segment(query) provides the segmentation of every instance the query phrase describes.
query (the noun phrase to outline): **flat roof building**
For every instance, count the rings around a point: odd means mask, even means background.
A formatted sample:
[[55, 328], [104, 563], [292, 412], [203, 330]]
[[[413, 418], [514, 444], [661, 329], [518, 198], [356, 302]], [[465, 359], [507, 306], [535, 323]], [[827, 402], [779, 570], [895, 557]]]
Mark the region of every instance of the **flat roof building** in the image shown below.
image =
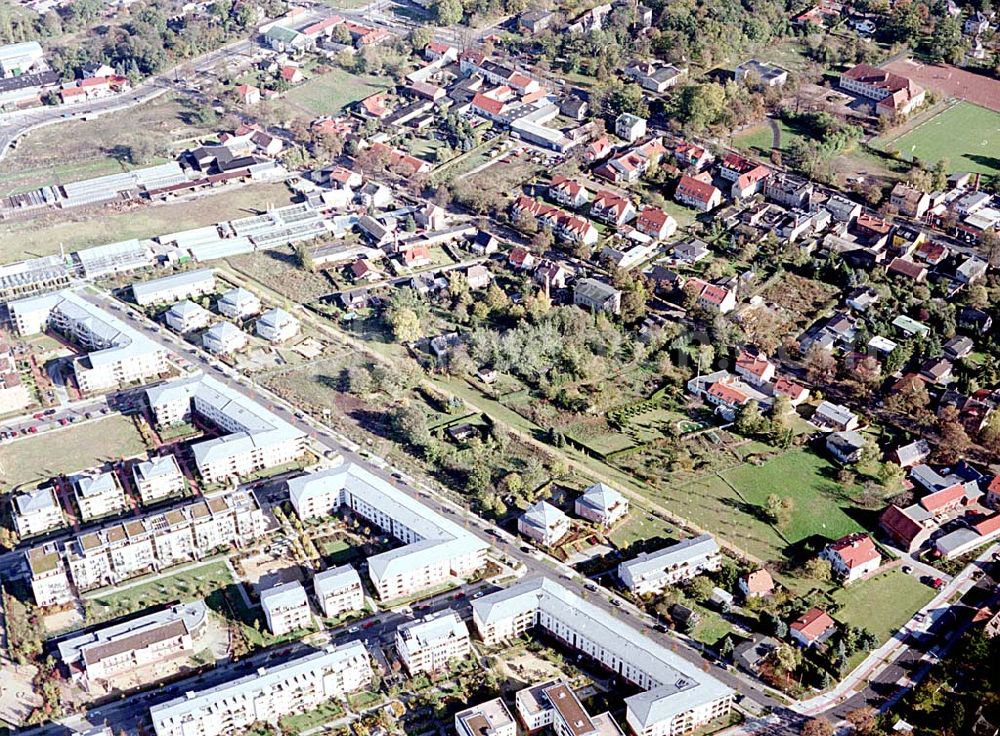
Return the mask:
[[280, 636], [295, 630], [307, 628], [312, 625], [312, 617], [306, 591], [300, 582], [293, 581], [274, 586], [260, 592], [260, 603], [265, 615], [268, 628], [273, 635]]

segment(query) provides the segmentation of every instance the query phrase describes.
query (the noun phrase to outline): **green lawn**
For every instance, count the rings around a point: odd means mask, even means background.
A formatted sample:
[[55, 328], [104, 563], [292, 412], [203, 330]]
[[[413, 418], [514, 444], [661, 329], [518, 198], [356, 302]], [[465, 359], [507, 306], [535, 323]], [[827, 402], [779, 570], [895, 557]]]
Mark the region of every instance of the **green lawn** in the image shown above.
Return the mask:
[[881, 144], [886, 148], [897, 148], [904, 158], [911, 159], [916, 157], [929, 164], [944, 159], [948, 161], [950, 172], [965, 171], [993, 174], [1000, 173], [1000, 114], [967, 102], [960, 102], [917, 126], [897, 139]]
[[300, 714], [290, 715], [280, 719], [279, 723], [284, 733], [296, 734], [320, 726], [340, 717], [344, 714], [343, 707], [336, 701], [331, 700], [324, 703], [317, 708]]
[[[36, 483], [61, 474], [71, 474], [115, 459], [132, 457], [146, 452], [145, 444], [131, 419], [120, 415], [113, 415], [97, 421], [33, 436], [3, 445], [0, 449], [0, 491], [6, 491], [28, 483]], [[102, 438], [99, 443], [94, 441], [95, 436]]]
[[920, 582], [918, 578], [895, 569], [835, 591], [833, 597], [840, 607], [835, 617], [843, 623], [865, 628], [873, 632], [884, 642], [900, 627], [908, 621], [914, 612], [929, 602], [935, 594], [932, 589]]
[[184, 602], [204, 598], [215, 590], [223, 588], [235, 582], [224, 560], [220, 560], [171, 575], [158, 578], [120, 591], [98, 596], [86, 601], [88, 624], [119, 618], [144, 608], [177, 600]]
[[644, 541], [648, 539], [663, 539], [675, 537], [676, 533], [675, 527], [669, 521], [661, 520], [645, 510], [632, 506], [627, 518], [616, 527], [610, 534], [610, 540], [619, 548], [626, 548], [637, 542]]
[[789, 542], [796, 543], [815, 534], [832, 540], [864, 528], [846, 512], [844, 508], [850, 505], [850, 500], [835, 480], [836, 468], [825, 459], [811, 452], [803, 450], [782, 455], [766, 462], [761, 466], [745, 465], [724, 474], [724, 478], [735, 487], [748, 502], [762, 506], [770, 494], [793, 498], [795, 505], [790, 524], [781, 532]]
[[732, 627], [719, 613], [702, 606], [696, 606], [701, 618], [696, 625], [692, 635], [694, 639], [713, 647], [722, 639], [732, 633]]
[[285, 99], [302, 107], [317, 115], [334, 115], [340, 113], [344, 107], [390, 87], [392, 82], [385, 78], [368, 75], [356, 75], [338, 68], [335, 68], [324, 74], [315, 76], [288, 92]]

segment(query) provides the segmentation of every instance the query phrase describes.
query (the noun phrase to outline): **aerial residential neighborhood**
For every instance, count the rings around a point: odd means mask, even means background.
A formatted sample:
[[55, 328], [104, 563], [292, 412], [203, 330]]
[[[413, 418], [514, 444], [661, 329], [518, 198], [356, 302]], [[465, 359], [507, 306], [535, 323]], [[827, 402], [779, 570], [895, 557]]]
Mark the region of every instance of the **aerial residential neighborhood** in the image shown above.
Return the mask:
[[278, 0], [7, 0], [0, 16], [0, 733], [30, 736], [679, 736], [683, 735], [974, 736], [1000, 733], [1000, 344], [995, 333], [1000, 276], [1000, 18], [989, 2], [654, 1]]

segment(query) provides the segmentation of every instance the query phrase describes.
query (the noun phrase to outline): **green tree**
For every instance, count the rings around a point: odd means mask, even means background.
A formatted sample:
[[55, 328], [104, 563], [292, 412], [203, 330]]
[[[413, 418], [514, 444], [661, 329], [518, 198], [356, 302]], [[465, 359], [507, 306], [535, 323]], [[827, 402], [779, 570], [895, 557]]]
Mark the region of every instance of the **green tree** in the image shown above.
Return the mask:
[[464, 14], [464, 10], [462, 4], [459, 0], [437, 0], [434, 6], [435, 18], [439, 26], [451, 26], [460, 23]]

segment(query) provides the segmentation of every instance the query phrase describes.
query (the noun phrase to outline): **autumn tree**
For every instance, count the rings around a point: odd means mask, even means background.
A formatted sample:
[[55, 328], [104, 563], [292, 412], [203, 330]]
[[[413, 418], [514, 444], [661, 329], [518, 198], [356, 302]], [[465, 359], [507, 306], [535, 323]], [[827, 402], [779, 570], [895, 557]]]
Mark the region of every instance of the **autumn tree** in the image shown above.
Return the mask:
[[938, 432], [938, 443], [935, 454], [937, 461], [946, 464], [951, 464], [963, 458], [971, 445], [971, 441], [965, 429], [961, 423], [958, 410], [952, 406], [946, 406], [939, 412], [937, 428]]
[[816, 717], [810, 719], [804, 723], [801, 732], [801, 736], [833, 736], [835, 732], [833, 725], [826, 719], [821, 717]]

